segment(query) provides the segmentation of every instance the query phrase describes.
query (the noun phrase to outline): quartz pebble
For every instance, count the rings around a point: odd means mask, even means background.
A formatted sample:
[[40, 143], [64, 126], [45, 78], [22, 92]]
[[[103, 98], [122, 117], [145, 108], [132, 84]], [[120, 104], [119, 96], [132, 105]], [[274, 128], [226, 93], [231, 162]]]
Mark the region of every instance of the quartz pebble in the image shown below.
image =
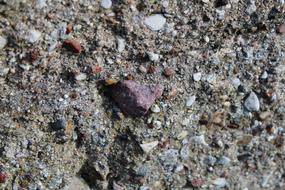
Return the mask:
[[251, 92], [249, 96], [247, 98], [244, 103], [245, 108], [249, 111], [251, 112], [255, 112], [260, 110], [260, 105], [259, 100], [257, 96], [254, 92]]
[[34, 43], [38, 41], [39, 40], [41, 36], [41, 32], [40, 32], [36, 30], [31, 30], [28, 36], [28, 38], [27, 38], [30, 43]]
[[87, 77], [85, 73], [80, 73], [76, 75], [75, 78], [77, 81], [81, 81], [86, 80]]
[[196, 96], [191, 96], [187, 99], [186, 103], [186, 107], [189, 108], [192, 106], [196, 99]]
[[159, 54], [153, 53], [154, 52], [149, 52], [147, 53], [150, 60], [155, 62], [159, 61]]
[[193, 76], [193, 80], [196, 82], [200, 81], [202, 76], [202, 73], [200, 72], [196, 72], [198, 73], [194, 73]]
[[144, 23], [146, 24], [148, 28], [154, 31], [157, 31], [162, 29], [166, 23], [166, 18], [160, 14], [156, 14], [151, 16], [150, 16], [146, 18], [145, 17]]
[[110, 0], [101, 0], [101, 7], [102, 7], [106, 9], [110, 9], [112, 6], [112, 1]]
[[124, 39], [120, 37], [117, 37], [117, 48], [118, 52], [123, 52], [125, 49], [125, 45], [126, 43]]
[[159, 113], [160, 111], [160, 110], [159, 106], [155, 104], [155, 106], [154, 104], [151, 108], [151, 111], [154, 113]]
[[37, 0], [37, 3], [36, 8], [41, 9], [45, 7], [46, 5], [47, 7], [46, 1], [44, 0]]
[[8, 41], [7, 40], [7, 39], [1, 36], [0, 37], [0, 50], [4, 48], [6, 46]]
[[72, 178], [68, 184], [67, 182], [67, 185], [62, 189], [65, 190], [87, 190], [91, 189], [89, 187], [83, 179], [79, 177], [76, 176]]
[[225, 178], [218, 178], [212, 181], [212, 183], [216, 186], [218, 187], [216, 188], [221, 188], [226, 187], [228, 183], [227, 182]]
[[141, 144], [140, 143], [140, 147], [144, 150], [143, 151], [147, 153], [149, 152], [157, 146], [159, 142], [158, 141], [154, 141], [152, 142]]

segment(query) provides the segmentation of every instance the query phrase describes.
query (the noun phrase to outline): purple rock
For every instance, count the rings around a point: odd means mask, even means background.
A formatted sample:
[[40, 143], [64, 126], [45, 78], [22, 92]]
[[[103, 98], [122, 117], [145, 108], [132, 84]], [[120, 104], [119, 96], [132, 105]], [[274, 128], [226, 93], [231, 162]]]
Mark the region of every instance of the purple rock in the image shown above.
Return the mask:
[[161, 85], [157, 85], [153, 87], [150, 87], [143, 85], [131, 80], [125, 80], [119, 82], [115, 85], [113, 86], [111, 91], [112, 93], [112, 97], [116, 102], [120, 108], [122, 112], [126, 114], [126, 115], [137, 116], [142, 116], [146, 114], [148, 110], [157, 98], [161, 96], [163, 92], [163, 86]]

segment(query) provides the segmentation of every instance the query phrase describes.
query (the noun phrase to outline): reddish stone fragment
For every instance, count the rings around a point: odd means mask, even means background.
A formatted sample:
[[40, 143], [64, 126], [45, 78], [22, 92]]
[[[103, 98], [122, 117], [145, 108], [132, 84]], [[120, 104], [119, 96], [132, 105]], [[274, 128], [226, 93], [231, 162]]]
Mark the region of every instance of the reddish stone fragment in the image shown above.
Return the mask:
[[80, 53], [81, 51], [81, 46], [79, 41], [74, 39], [67, 39], [69, 40], [65, 40], [63, 43], [63, 46], [71, 51], [75, 53]]
[[174, 71], [170, 68], [165, 68], [164, 73], [165, 76], [168, 77], [172, 76], [174, 73]]
[[93, 65], [91, 68], [92, 73], [95, 74], [99, 73], [103, 70], [102, 67], [101, 67], [97, 65]]
[[148, 73], [152, 74], [155, 73], [156, 69], [154, 66], [150, 65], [148, 69]]
[[163, 86], [161, 85], [157, 85], [154, 87], [150, 87], [143, 85], [131, 80], [126, 80], [118, 82], [116, 85], [113, 85], [111, 90], [113, 99], [114, 99], [124, 114], [134, 116], [142, 116], [146, 114], [149, 109], [156, 99], [157, 98], [161, 96], [163, 92]]
[[0, 183], [5, 183], [7, 179], [7, 174], [1, 172], [0, 175]]
[[277, 25], [276, 32], [281, 34], [285, 33], [285, 24], [282, 24], [278, 26]]
[[203, 180], [201, 179], [193, 179], [195, 180], [191, 180], [191, 186], [194, 187], [201, 187], [203, 184]]

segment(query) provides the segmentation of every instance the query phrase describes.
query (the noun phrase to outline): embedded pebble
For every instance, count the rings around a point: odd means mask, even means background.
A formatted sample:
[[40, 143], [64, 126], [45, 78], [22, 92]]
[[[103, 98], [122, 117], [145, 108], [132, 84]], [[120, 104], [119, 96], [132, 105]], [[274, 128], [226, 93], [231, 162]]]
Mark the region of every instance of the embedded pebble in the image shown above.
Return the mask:
[[44, 0], [37, 0], [37, 5], [35, 6], [39, 9], [41, 9], [45, 7], [46, 5], [47, 7], [46, 1]]
[[140, 147], [144, 150], [143, 151], [147, 153], [149, 152], [157, 146], [159, 142], [158, 141], [154, 141], [152, 142], [141, 144], [140, 143]]
[[85, 73], [80, 73], [76, 75], [75, 78], [77, 81], [81, 81], [86, 80], [87, 76]]
[[194, 73], [193, 76], [193, 80], [197, 82], [201, 80], [202, 74], [201, 72], [196, 72], [198, 73]]
[[163, 91], [163, 86], [161, 85], [157, 85], [153, 87], [150, 87], [143, 85], [131, 80], [125, 80], [119, 82], [115, 85], [111, 86], [112, 96], [113, 98], [117, 103], [123, 112], [128, 115], [135, 116], [141, 116], [145, 115], [156, 99], [162, 95]]
[[159, 113], [160, 111], [160, 109], [158, 105], [154, 104], [151, 108], [151, 111], [154, 113]]
[[245, 108], [249, 111], [251, 112], [255, 112], [260, 110], [260, 104], [259, 100], [257, 96], [254, 92], [251, 92], [249, 96], [246, 99], [244, 103]]
[[192, 96], [191, 96], [187, 99], [186, 103], [186, 107], [189, 108], [192, 106], [196, 99], [196, 96], [194, 95]]
[[260, 77], [262, 79], [267, 79], [268, 78], [268, 74], [265, 70]]
[[225, 166], [229, 165], [231, 161], [231, 159], [225, 156], [223, 156], [220, 158], [219, 159], [217, 162], [217, 164]]
[[121, 38], [122, 37], [117, 37], [117, 48], [118, 52], [123, 52], [125, 49], [125, 43], [126, 45], [125, 39]]
[[102, 7], [106, 9], [110, 9], [112, 6], [112, 1], [110, 0], [101, 0], [101, 7]]
[[154, 52], [149, 52], [147, 53], [150, 60], [155, 62], [159, 61], [159, 54], [153, 53]]
[[27, 40], [31, 43], [33, 43], [37, 42], [40, 38], [42, 34], [40, 34], [42, 33], [36, 30], [31, 30], [29, 33]]
[[145, 18], [144, 22], [147, 26], [149, 28], [154, 31], [157, 31], [162, 29], [166, 23], [166, 18], [160, 14], [156, 14]]
[[6, 38], [1, 36], [0, 37], [0, 50], [4, 48], [6, 46], [8, 42]]
[[81, 51], [81, 45], [79, 41], [75, 39], [68, 39], [64, 41], [63, 44], [64, 47], [73, 52], [79, 54]]
[[76, 176], [72, 178], [68, 184], [67, 182], [67, 185], [62, 189], [65, 190], [88, 190], [90, 189], [87, 183], [81, 178]]
[[225, 178], [218, 178], [212, 181], [212, 182], [216, 187], [221, 188], [226, 187], [228, 184]]

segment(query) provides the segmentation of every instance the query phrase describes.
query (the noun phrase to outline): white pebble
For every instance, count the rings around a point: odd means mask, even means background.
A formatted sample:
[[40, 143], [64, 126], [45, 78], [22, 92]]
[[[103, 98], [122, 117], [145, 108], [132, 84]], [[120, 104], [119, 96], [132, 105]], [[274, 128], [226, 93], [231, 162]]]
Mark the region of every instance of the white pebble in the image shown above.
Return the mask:
[[219, 188], [222, 188], [227, 186], [227, 182], [225, 178], [218, 178], [214, 180], [211, 182]]
[[196, 96], [192, 96], [188, 98], [186, 102], [186, 107], [189, 108], [192, 106], [196, 99]]
[[160, 14], [156, 14], [151, 16], [150, 16], [146, 18], [145, 18], [144, 22], [147, 26], [150, 29], [154, 31], [156, 31], [161, 30], [164, 26], [166, 22], [166, 18], [164, 17]]
[[77, 81], [81, 81], [86, 79], [87, 78], [86, 74], [82, 73], [81, 73], [77, 75], [76, 74], [75, 78]]
[[40, 32], [35, 30], [31, 30], [28, 37], [28, 41], [31, 43], [34, 43], [40, 39], [41, 35], [41, 33]]
[[120, 37], [117, 37], [117, 48], [118, 52], [123, 52], [125, 49], [125, 44], [126, 44], [124, 39]]
[[160, 110], [159, 106], [155, 104], [155, 106], [154, 104], [151, 108], [151, 111], [154, 113], [159, 113], [160, 111]]
[[265, 70], [260, 77], [262, 79], [267, 79], [268, 78], [268, 74]]
[[238, 88], [240, 86], [241, 82], [239, 78], [235, 78], [231, 79], [231, 82], [235, 88]]
[[158, 141], [154, 141], [152, 142], [141, 144], [140, 143], [140, 147], [144, 150], [143, 151], [147, 153], [149, 152], [157, 146], [159, 142]]
[[101, 0], [101, 6], [106, 9], [110, 9], [112, 6], [112, 1], [110, 0]]
[[159, 61], [159, 54], [153, 53], [154, 52], [149, 52], [147, 53], [150, 60], [155, 62]]
[[6, 46], [8, 41], [7, 40], [7, 39], [1, 36], [0, 37], [0, 50], [4, 48]]
[[45, 7], [47, 5], [45, 0], [38, 0], [37, 3], [36, 8], [41, 9]]
[[197, 82], [201, 80], [202, 74], [201, 72], [196, 72], [198, 73], [194, 73], [193, 76], [193, 80]]

